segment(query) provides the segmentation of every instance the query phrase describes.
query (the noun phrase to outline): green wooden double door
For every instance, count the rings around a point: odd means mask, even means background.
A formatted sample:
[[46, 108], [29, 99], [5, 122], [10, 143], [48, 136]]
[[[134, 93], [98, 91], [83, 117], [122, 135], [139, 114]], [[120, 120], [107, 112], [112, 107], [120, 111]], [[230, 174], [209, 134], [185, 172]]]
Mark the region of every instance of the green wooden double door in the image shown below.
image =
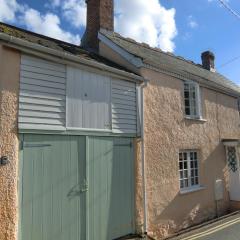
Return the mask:
[[22, 142], [21, 155], [20, 206], [20, 216], [19, 231], [21, 240], [111, 240], [134, 232], [134, 157], [132, 143], [132, 139], [128, 138], [106, 137], [69, 136], [51, 135], [42, 135], [26, 134], [21, 136]]

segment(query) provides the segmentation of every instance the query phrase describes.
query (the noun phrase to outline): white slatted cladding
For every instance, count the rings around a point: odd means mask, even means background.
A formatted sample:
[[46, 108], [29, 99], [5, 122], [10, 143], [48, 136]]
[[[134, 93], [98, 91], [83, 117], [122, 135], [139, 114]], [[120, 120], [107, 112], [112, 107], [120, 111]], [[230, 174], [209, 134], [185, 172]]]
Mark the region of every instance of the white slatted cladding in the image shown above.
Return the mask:
[[41, 59], [25, 55], [22, 55], [21, 60], [20, 83], [19, 112], [19, 128], [22, 129], [56, 130], [65, 130], [65, 118], [66, 84], [66, 66]]
[[68, 67], [67, 73], [67, 127], [72, 128], [76, 128], [110, 130], [110, 118], [111, 114], [110, 95], [111, 91], [110, 84], [110, 78], [106, 76], [101, 75], [89, 72], [79, 69], [71, 67]]
[[114, 132], [125, 133], [136, 133], [137, 131], [137, 105], [136, 88], [136, 84], [131, 82], [120, 80], [113, 79], [112, 82], [112, 128]]

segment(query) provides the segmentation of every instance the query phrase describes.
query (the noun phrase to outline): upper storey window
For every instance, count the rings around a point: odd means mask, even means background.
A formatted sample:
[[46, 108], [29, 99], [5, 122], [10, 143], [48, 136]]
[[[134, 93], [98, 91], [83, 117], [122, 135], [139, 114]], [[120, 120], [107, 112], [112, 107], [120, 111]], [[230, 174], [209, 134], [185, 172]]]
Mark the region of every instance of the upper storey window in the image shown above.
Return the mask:
[[184, 82], [184, 96], [185, 110], [185, 114], [187, 117], [194, 118], [201, 118], [201, 112], [200, 95], [200, 91], [199, 86], [197, 83], [189, 81], [185, 81], [187, 82]]

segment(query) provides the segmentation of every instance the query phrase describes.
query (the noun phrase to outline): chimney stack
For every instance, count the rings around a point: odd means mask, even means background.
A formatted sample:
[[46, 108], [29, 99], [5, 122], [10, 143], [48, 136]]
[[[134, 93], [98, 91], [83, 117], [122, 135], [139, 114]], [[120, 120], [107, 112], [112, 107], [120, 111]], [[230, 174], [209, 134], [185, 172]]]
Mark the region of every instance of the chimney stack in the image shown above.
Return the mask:
[[202, 60], [202, 64], [203, 68], [204, 68], [210, 71], [215, 72], [215, 58], [214, 54], [210, 51], [207, 51], [203, 52], [201, 56]]
[[114, 5], [113, 0], [86, 0], [87, 8], [87, 24], [85, 32], [82, 41], [81, 45], [87, 49], [91, 51], [97, 52], [99, 47], [98, 34], [98, 33], [100, 29], [104, 29], [109, 31], [113, 31], [114, 29]]

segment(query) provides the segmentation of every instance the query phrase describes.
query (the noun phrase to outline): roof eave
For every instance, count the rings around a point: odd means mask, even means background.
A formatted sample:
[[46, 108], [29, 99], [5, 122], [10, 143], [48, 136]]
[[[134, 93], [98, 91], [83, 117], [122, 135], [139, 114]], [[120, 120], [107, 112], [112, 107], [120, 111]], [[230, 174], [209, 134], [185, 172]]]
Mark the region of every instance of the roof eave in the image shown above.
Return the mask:
[[[223, 93], [234, 97], [240, 98], [240, 92], [234, 90], [223, 86], [214, 82], [208, 80], [201, 76], [196, 75], [195, 74], [194, 79], [190, 79], [196, 81], [203, 86]], [[191, 73], [185, 74], [179, 73], [174, 70], [170, 71], [170, 70], [163, 67], [162, 68], [156, 67], [148, 63], [144, 63], [144, 67], [152, 70], [166, 74], [177, 78], [181, 80], [189, 80], [189, 75], [194, 75]]]
[[136, 68], [140, 68], [144, 66], [143, 61], [142, 59], [130, 53], [123, 48], [116, 44], [106, 36], [105, 35], [101, 33], [101, 30], [98, 34], [98, 37], [100, 41], [101, 41], [114, 51], [117, 53]]
[[105, 65], [101, 63], [95, 62], [92, 60], [85, 59], [71, 54], [63, 51], [53, 49], [34, 43], [14, 37], [4, 33], [0, 33], [0, 40], [2, 44], [19, 50], [28, 53], [30, 49], [31, 50], [37, 52], [43, 53], [49, 55], [70, 61], [78, 63], [80, 63], [87, 66], [92, 67], [112, 73], [124, 76], [129, 79], [132, 79], [133, 81], [142, 82], [144, 81], [142, 77], [137, 75], [133, 73], [131, 73], [109, 66]]

